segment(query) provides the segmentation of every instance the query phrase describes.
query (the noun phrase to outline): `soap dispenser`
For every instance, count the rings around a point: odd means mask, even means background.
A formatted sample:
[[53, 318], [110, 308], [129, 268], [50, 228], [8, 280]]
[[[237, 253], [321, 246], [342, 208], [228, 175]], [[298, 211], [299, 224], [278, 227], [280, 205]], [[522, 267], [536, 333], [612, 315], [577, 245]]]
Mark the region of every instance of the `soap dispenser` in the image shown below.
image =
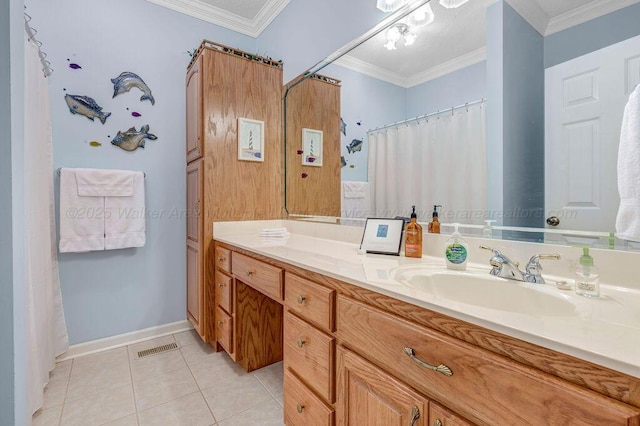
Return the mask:
[[589, 247], [583, 247], [583, 254], [579, 260], [579, 264], [576, 268], [575, 272], [576, 276], [575, 283], [575, 292], [579, 295], [589, 297], [597, 297], [600, 295], [599, 286], [599, 276], [597, 268], [594, 265], [594, 260], [589, 254]]
[[428, 228], [428, 232], [430, 233], [434, 233], [439, 234], [440, 232], [440, 223], [438, 217], [438, 213], [437, 208], [439, 207], [443, 207], [440, 205], [434, 205], [434, 209], [432, 215], [432, 219], [430, 223], [429, 221]]
[[497, 221], [495, 220], [485, 220], [485, 224], [482, 230], [482, 237], [485, 238], [493, 238], [493, 226], [492, 224]]
[[465, 270], [468, 259], [468, 245], [461, 236], [458, 230], [459, 223], [454, 223], [454, 231], [451, 237], [446, 243], [445, 256], [446, 265], [448, 269], [459, 270]]
[[412, 206], [412, 210], [410, 222], [405, 226], [405, 256], [409, 257], [422, 258], [422, 245], [423, 241], [422, 226], [417, 223], [417, 216], [415, 212], [415, 206]]

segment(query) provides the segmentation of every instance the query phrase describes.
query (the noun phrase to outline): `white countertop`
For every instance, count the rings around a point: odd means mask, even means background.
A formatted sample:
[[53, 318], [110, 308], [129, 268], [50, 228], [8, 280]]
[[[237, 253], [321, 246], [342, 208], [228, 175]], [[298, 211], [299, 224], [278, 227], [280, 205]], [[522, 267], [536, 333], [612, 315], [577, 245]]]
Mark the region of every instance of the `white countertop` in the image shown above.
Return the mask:
[[[640, 290], [600, 284], [602, 297], [594, 299], [578, 296], [572, 291], [561, 291], [550, 283], [537, 290], [558, 292], [560, 296], [579, 307], [574, 314], [566, 316], [536, 316], [490, 309], [443, 299], [394, 280], [390, 274], [398, 266], [423, 264], [445, 266], [443, 259], [429, 256], [418, 259], [384, 255], [358, 254], [358, 244], [320, 238], [293, 233], [286, 239], [261, 239], [257, 232], [246, 232], [216, 232], [215, 239], [256, 253], [312, 271], [471, 323], [532, 343], [567, 354], [640, 378]], [[469, 264], [471, 269], [489, 269], [489, 265]], [[508, 281], [514, 285], [535, 286], [541, 285]], [[545, 276], [548, 282], [555, 282], [553, 277]]]

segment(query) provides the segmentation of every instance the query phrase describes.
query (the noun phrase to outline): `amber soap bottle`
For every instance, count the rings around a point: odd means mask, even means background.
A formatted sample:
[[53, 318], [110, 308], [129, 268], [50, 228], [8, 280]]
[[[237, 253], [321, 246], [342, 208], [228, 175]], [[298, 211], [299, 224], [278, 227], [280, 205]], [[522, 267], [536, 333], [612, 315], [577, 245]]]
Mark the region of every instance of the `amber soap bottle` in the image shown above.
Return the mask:
[[429, 233], [433, 233], [440, 234], [440, 221], [439, 223], [437, 208], [442, 206], [438, 205], [434, 205], [434, 209], [432, 215], [432, 220], [428, 225], [428, 231]]
[[423, 237], [422, 230], [422, 226], [417, 223], [417, 216], [415, 212], [415, 206], [412, 206], [412, 210], [410, 222], [406, 225], [405, 232], [405, 256], [407, 257], [422, 258], [422, 243]]

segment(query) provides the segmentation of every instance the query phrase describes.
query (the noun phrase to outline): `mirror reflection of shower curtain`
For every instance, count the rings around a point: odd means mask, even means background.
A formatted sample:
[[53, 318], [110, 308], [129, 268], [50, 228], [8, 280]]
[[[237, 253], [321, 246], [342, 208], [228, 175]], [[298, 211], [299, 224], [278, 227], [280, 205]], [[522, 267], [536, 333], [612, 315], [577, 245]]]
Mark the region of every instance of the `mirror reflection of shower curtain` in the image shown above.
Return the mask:
[[486, 164], [486, 104], [481, 103], [462, 108], [425, 119], [413, 121], [382, 130], [369, 132], [368, 178], [371, 194], [372, 212], [378, 217], [409, 216], [411, 206], [415, 204], [419, 222], [429, 222], [434, 205], [443, 205], [440, 222], [451, 223], [456, 222], [482, 224], [487, 205]]
[[38, 47], [25, 38], [25, 67], [24, 186], [25, 210], [25, 254], [26, 258], [25, 287], [25, 320], [27, 336], [27, 401], [31, 414], [44, 405], [43, 391], [45, 386], [49, 381], [49, 372], [55, 367], [55, 357], [68, 350], [68, 337], [62, 305], [62, 300], [58, 270], [53, 183], [53, 164], [51, 123], [47, 82], [43, 74]]

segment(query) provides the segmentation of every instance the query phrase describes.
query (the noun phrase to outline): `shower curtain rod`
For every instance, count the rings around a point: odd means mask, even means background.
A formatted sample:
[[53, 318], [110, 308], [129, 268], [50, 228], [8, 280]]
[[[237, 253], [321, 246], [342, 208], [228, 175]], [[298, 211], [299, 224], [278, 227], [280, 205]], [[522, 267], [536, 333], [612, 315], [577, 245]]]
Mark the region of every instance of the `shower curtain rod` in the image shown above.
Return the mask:
[[28, 41], [33, 41], [37, 45], [38, 49], [38, 55], [40, 59], [42, 65], [42, 69], [45, 77], [49, 77], [53, 72], [53, 68], [51, 68], [51, 64], [47, 59], [46, 61], [47, 54], [43, 52], [41, 48], [42, 43], [34, 37], [36, 36], [37, 30], [30, 26], [29, 23], [32, 19], [31, 16], [24, 12], [25, 30], [28, 36]]
[[[61, 174], [61, 169], [63, 168], [58, 168], [56, 171], [57, 175], [60, 176]], [[146, 172], [143, 172], [143, 175], [146, 179]]]
[[481, 99], [456, 106], [446, 109], [422, 115], [392, 123], [371, 129], [366, 132], [370, 133], [379, 131], [405, 124], [423, 119], [427, 119], [434, 116], [449, 112], [453, 115], [454, 111], [464, 108], [468, 109], [468, 107], [478, 104], [482, 104], [486, 102], [486, 98], [481, 98]]

